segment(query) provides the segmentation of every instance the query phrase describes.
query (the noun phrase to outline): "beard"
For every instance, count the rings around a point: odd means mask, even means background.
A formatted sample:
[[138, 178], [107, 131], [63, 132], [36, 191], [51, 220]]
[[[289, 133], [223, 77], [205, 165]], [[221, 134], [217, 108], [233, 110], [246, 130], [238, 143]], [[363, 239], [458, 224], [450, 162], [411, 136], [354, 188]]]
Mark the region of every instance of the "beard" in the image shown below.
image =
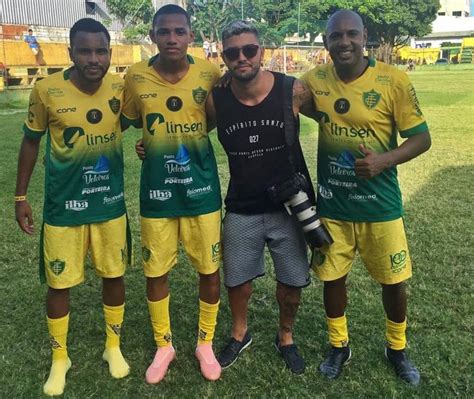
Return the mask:
[[253, 80], [257, 75], [260, 70], [260, 65], [253, 67], [248, 71], [243, 73], [235, 70], [230, 70], [232, 77], [233, 78], [241, 82], [247, 82]]

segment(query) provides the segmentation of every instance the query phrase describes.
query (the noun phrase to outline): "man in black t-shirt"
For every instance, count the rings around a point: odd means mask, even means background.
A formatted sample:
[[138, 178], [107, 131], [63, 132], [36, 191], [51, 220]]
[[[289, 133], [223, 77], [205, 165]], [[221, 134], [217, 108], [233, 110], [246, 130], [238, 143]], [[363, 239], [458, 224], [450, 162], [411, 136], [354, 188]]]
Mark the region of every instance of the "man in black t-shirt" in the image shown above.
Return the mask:
[[[247, 324], [248, 303], [252, 290], [252, 280], [264, 274], [264, 248], [266, 243], [273, 260], [277, 282], [276, 294], [280, 311], [280, 324], [275, 344], [289, 369], [296, 374], [304, 373], [304, 360], [299, 354], [293, 340], [293, 326], [300, 300], [301, 288], [309, 284], [310, 279], [306, 245], [302, 231], [296, 220], [285, 211], [283, 204], [274, 204], [267, 195], [268, 186], [287, 180], [295, 171], [308, 175], [299, 143], [296, 152], [296, 171], [290, 164], [288, 147], [285, 140], [283, 104], [283, 87], [284, 75], [261, 70], [260, 66], [264, 51], [260, 44], [257, 30], [245, 21], [235, 21], [226, 27], [222, 33], [223, 49], [222, 56], [232, 78], [229, 86], [215, 88], [207, 100], [206, 109], [208, 120], [216, 122], [219, 138], [228, 156], [230, 172], [230, 181], [225, 201], [227, 214], [224, 219], [223, 241], [224, 274], [232, 315], [232, 330], [230, 340], [218, 356], [218, 360], [223, 368], [229, 367], [252, 341]], [[312, 107], [311, 96], [303, 83], [296, 80], [293, 86], [293, 107], [295, 128], [298, 128], [298, 113], [303, 105]]]

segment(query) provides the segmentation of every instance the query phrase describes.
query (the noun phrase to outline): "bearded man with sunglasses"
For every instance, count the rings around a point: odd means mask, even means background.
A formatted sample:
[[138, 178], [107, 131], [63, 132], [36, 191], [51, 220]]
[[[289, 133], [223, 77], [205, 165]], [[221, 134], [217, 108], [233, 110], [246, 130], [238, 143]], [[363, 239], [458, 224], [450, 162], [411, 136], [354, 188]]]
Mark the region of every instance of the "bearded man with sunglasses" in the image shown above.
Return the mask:
[[[280, 312], [279, 328], [274, 344], [292, 373], [300, 374], [304, 372], [305, 364], [293, 340], [293, 328], [300, 299], [301, 289], [310, 283], [307, 248], [302, 232], [295, 219], [288, 215], [282, 204], [273, 204], [266, 191], [271, 184], [283, 181], [293, 172], [289, 162], [289, 150], [285, 141], [284, 117], [282, 96], [285, 75], [261, 70], [264, 49], [260, 45], [258, 31], [246, 21], [235, 21], [227, 26], [222, 33], [223, 50], [222, 55], [231, 77], [228, 87], [215, 87], [208, 98], [206, 106], [208, 120], [215, 120], [219, 139], [229, 157], [230, 181], [225, 201], [227, 214], [224, 219], [223, 236], [224, 277], [228, 293], [232, 316], [232, 329], [230, 341], [216, 358], [224, 369], [236, 361], [240, 353], [251, 344], [252, 338], [247, 325], [248, 304], [252, 291], [252, 280], [264, 274], [264, 248], [266, 243], [273, 259], [277, 282], [276, 295]], [[297, 128], [297, 115], [303, 105], [312, 106], [311, 93], [302, 82], [296, 80], [293, 86], [293, 103], [294, 123]], [[309, 178], [299, 143], [295, 154], [297, 170]]]

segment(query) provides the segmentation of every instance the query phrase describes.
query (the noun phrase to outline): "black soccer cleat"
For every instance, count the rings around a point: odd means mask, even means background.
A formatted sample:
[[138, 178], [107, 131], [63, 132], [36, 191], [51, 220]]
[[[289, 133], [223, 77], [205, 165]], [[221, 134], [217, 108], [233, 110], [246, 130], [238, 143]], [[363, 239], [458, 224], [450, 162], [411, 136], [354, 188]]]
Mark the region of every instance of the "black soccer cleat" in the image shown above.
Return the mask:
[[247, 348], [252, 342], [252, 338], [249, 332], [247, 331], [242, 341], [239, 341], [232, 337], [230, 339], [226, 346], [225, 346], [217, 356], [217, 360], [223, 369], [228, 367], [232, 365], [238, 358], [241, 352]]
[[405, 350], [394, 350], [387, 347], [385, 349], [385, 355], [386, 357], [393, 367], [396, 374], [399, 377], [405, 382], [411, 385], [416, 386], [420, 383], [420, 374], [418, 370], [409, 360], [406, 354]]
[[279, 336], [278, 333], [275, 340], [275, 346], [277, 350], [280, 354], [284, 361], [288, 369], [295, 374], [299, 375], [304, 373], [305, 369], [305, 363], [303, 358], [299, 355], [298, 350], [296, 344], [284, 345], [280, 345]]
[[347, 346], [342, 348], [335, 347], [331, 347], [330, 351], [324, 361], [320, 364], [319, 369], [321, 373], [330, 379], [334, 379], [338, 377], [342, 371], [342, 368], [350, 362], [351, 356], [351, 349]]

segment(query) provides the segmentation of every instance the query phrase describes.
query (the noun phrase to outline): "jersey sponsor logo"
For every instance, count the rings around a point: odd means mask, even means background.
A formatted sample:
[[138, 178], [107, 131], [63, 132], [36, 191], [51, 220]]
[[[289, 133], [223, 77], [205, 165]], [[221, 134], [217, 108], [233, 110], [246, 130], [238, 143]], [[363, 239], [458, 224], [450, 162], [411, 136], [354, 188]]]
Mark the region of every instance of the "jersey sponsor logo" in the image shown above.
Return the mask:
[[56, 109], [56, 112], [61, 114], [66, 113], [73, 113], [77, 111], [77, 108], [75, 107], [71, 107], [67, 108], [60, 108]]
[[83, 177], [86, 184], [96, 183], [94, 182], [109, 180], [109, 172], [110, 170], [109, 161], [106, 156], [101, 155], [94, 167], [89, 166], [87, 167], [83, 167], [84, 172]]
[[102, 119], [102, 112], [98, 109], [92, 109], [87, 112], [86, 117], [87, 121], [92, 124], [96, 124], [100, 122]]
[[376, 107], [379, 102], [381, 98], [381, 93], [376, 92], [373, 88], [371, 91], [367, 92], [363, 92], [362, 98], [363, 102], [367, 109], [371, 110], [372, 109]]
[[164, 115], [157, 113], [153, 113], [151, 114], [147, 114], [145, 119], [146, 119], [147, 130], [151, 135], [155, 135], [156, 127], [159, 125], [164, 123], [168, 134], [178, 134], [187, 133], [202, 132], [204, 131], [202, 122], [184, 123], [175, 123], [171, 121], [165, 121]]
[[315, 72], [315, 76], [319, 79], [323, 80], [327, 78], [327, 72], [326, 72], [322, 70], [318, 70]]
[[392, 255], [388, 255], [390, 256], [391, 269], [393, 273], [398, 273], [402, 271], [406, 266], [407, 256], [407, 251], [405, 250], [401, 250], [401, 251]]
[[150, 190], [149, 193], [149, 197], [151, 200], [166, 201], [172, 198], [172, 192], [168, 190]]
[[164, 155], [165, 159], [168, 159], [165, 164], [177, 164], [183, 166], [183, 165], [187, 165], [190, 161], [189, 153], [186, 147], [182, 144], [181, 144], [178, 149], [176, 155]]
[[70, 128], [66, 128], [63, 132], [63, 139], [65, 146], [71, 149], [73, 148], [79, 138], [80, 137], [85, 135], [85, 134], [84, 130], [80, 127], [68, 127]]
[[108, 100], [108, 103], [110, 108], [114, 114], [118, 114], [120, 110], [121, 101], [114, 96], [112, 99]]
[[410, 96], [410, 100], [412, 104], [415, 109], [416, 113], [419, 116], [423, 116], [420, 106], [414, 86], [410, 83], [408, 87], [409, 94]]
[[171, 96], [173, 97], [169, 97], [166, 102], [166, 105], [169, 110], [173, 112], [179, 111], [182, 107], [183, 106], [183, 102], [180, 98], [176, 96]]
[[123, 191], [118, 194], [111, 197], [104, 197], [103, 200], [103, 204], [106, 205], [111, 205], [118, 202], [123, 200], [124, 196], [124, 195]]
[[58, 259], [56, 259], [54, 260], [49, 262], [49, 265], [51, 270], [55, 275], [59, 275], [64, 271], [66, 264], [66, 262], [62, 260]]
[[86, 200], [69, 200], [65, 201], [65, 209], [68, 210], [77, 211], [77, 212], [86, 210], [88, 207], [88, 201]]
[[355, 162], [355, 158], [350, 151], [346, 150], [345, 150], [336, 158], [328, 155], [329, 160], [330, 158], [329, 164], [332, 165], [347, 169], [353, 169]]
[[328, 91], [319, 90], [315, 90], [315, 92], [314, 93], [319, 96], [329, 96], [330, 94], [330, 92]]
[[187, 185], [192, 183], [193, 182], [193, 178], [191, 177], [184, 178], [170, 177], [166, 177], [164, 181], [165, 184], [182, 184]]
[[57, 88], [48, 88], [47, 93], [49, 96], [56, 97], [62, 97], [64, 96], [64, 92], [61, 89]]
[[203, 104], [206, 99], [207, 95], [207, 91], [203, 89], [203, 88], [199, 86], [198, 88], [192, 90], [192, 95], [195, 102], [200, 105]]
[[345, 187], [343, 188], [353, 189], [358, 187], [357, 183], [355, 182], [353, 182], [341, 181], [337, 179], [329, 178], [328, 180], [328, 184], [339, 187]]
[[336, 100], [334, 104], [334, 109], [337, 113], [341, 114], [344, 114], [348, 112], [350, 108], [350, 103], [347, 99], [343, 98], [340, 98]]
[[391, 77], [388, 75], [378, 75], [375, 80], [376, 82], [381, 84], [382, 85], [387, 86], [391, 85], [392, 81]]
[[323, 186], [324, 185], [318, 184], [318, 189], [319, 193], [323, 198], [328, 200], [332, 199], [333, 195], [332, 190]]
[[157, 93], [143, 93], [145, 94], [141, 94], [140, 93], [139, 98], [142, 99], [157, 98]]
[[97, 187], [87, 187], [82, 189], [82, 195], [86, 195], [98, 193], [102, 192], [106, 192], [110, 191], [110, 186], [101, 186]]
[[213, 76], [212, 72], [208, 71], [201, 71], [199, 75], [199, 78], [205, 81], [209, 81], [208, 82], [213, 80]]
[[133, 74], [132, 76], [132, 80], [137, 83], [145, 83], [145, 77], [143, 75], [139, 74]]
[[377, 195], [375, 194], [369, 194], [365, 195], [361, 194], [354, 194], [350, 193], [348, 196], [348, 200], [360, 202], [375, 201], [377, 201]]
[[341, 126], [336, 123], [330, 123], [330, 131], [332, 135], [337, 136], [341, 136], [355, 138], [355, 137], [362, 138], [366, 138], [375, 137], [375, 131], [370, 128], [361, 128], [359, 129], [352, 127]]
[[190, 189], [187, 190], [187, 192], [186, 196], [189, 197], [193, 197], [205, 194], [212, 192], [212, 188], [211, 185], [208, 185], [208, 186]]

